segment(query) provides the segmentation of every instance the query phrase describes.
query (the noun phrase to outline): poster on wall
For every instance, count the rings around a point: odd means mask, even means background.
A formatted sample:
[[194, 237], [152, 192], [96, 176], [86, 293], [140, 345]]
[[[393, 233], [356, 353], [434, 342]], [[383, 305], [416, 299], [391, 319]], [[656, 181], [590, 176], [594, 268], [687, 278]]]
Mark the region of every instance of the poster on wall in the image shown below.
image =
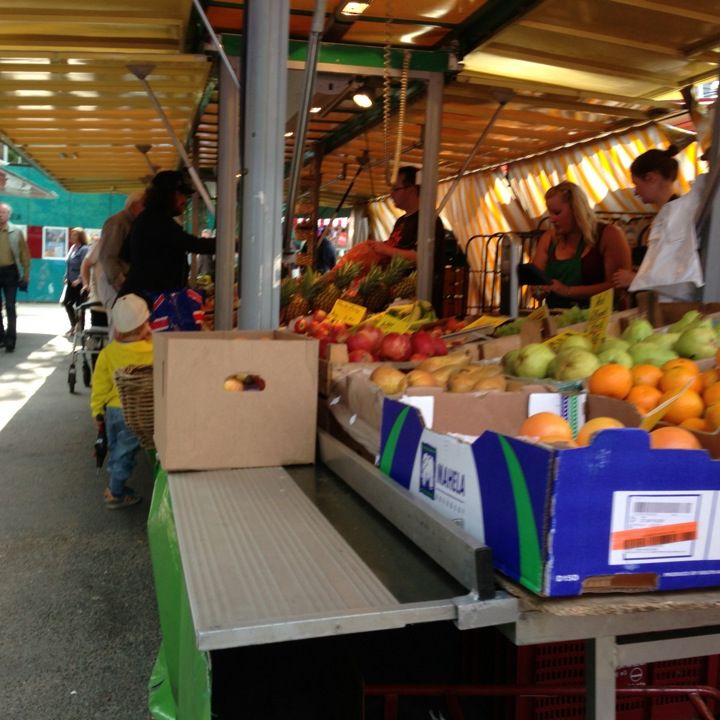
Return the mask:
[[68, 230], [66, 227], [61, 227], [45, 226], [43, 229], [43, 250], [42, 257], [45, 259], [65, 259], [67, 252]]
[[85, 228], [86, 237], [87, 237], [88, 244], [93, 244], [100, 239], [101, 232], [101, 228]]

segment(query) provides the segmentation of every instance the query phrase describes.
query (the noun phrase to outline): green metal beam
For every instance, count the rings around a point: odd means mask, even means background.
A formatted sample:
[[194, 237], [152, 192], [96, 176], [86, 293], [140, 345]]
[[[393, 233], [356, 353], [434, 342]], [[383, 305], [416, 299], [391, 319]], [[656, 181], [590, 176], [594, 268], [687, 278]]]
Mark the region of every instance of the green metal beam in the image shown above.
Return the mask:
[[[322, 43], [319, 50], [318, 63], [338, 65], [338, 71], [342, 73], [342, 66], [356, 66], [376, 69], [384, 67], [384, 48], [379, 47], [330, 43]], [[449, 54], [445, 52], [411, 50], [410, 71], [445, 72], [449, 69]], [[305, 62], [307, 55], [308, 43], [304, 41], [289, 40], [288, 61]], [[241, 54], [243, 36], [223, 33], [222, 38], [224, 50], [230, 56], [237, 56]], [[403, 49], [392, 49], [391, 54], [391, 68], [401, 70], [403, 62]]]

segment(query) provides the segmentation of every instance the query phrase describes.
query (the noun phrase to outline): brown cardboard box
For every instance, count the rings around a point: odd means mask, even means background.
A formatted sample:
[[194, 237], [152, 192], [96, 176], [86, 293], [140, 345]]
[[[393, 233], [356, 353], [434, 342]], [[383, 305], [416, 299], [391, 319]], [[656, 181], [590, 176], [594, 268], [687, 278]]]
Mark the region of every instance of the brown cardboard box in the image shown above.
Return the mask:
[[[165, 470], [197, 470], [288, 465], [314, 462], [317, 412], [318, 342], [300, 335], [281, 331], [240, 331], [242, 332], [159, 333], [154, 336], [154, 369], [155, 443], [160, 460]], [[266, 383], [263, 391], [228, 392], [224, 388], [225, 379], [237, 373], [257, 373]]]

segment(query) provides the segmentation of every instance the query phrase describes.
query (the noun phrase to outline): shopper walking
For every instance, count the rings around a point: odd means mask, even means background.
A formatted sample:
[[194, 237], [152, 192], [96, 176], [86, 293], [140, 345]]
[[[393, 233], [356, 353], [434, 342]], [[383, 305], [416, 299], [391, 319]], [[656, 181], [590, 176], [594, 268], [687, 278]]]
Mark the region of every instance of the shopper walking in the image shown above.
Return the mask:
[[114, 339], [99, 354], [93, 376], [91, 395], [91, 413], [98, 427], [104, 422], [107, 435], [109, 457], [108, 468], [110, 475], [109, 483], [104, 492], [105, 507], [110, 510], [133, 506], [142, 500], [126, 483], [134, 470], [140, 442], [126, 425], [118, 390], [114, 377], [115, 371], [131, 365], [152, 364], [153, 356], [150, 327], [148, 323], [149, 311], [146, 302], [135, 294], [129, 294], [117, 299], [112, 310], [112, 322], [114, 329]]
[[70, 322], [70, 328], [66, 334], [66, 338], [81, 330], [81, 317], [76, 310], [76, 306], [81, 303], [84, 296], [81, 269], [82, 263], [89, 250], [86, 235], [83, 228], [77, 227], [70, 230], [70, 247], [66, 259], [65, 288], [62, 301]]
[[[30, 253], [22, 230], [8, 223], [13, 211], [9, 204], [1, 203], [0, 208], [0, 345], [5, 347], [7, 353], [13, 352], [16, 345], [16, 298], [17, 290], [27, 290], [30, 276]], [[5, 308], [6, 320], [4, 324], [2, 314], [3, 303]]]

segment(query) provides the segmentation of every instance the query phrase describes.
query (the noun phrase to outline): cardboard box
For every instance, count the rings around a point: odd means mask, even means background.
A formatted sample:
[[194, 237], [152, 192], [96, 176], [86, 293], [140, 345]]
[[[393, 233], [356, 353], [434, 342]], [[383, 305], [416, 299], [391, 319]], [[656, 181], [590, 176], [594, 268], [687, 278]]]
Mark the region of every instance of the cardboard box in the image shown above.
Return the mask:
[[[495, 568], [541, 596], [573, 596], [589, 592], [669, 590], [720, 585], [720, 461], [712, 460], [706, 451], [650, 450], [646, 432], [629, 428], [599, 432], [589, 447], [563, 450], [514, 438], [528, 410], [533, 394], [507, 393], [469, 399], [462, 396], [441, 395], [434, 398], [429, 415], [394, 400], [386, 400], [383, 411], [380, 469], [440, 513], [454, 520], [492, 549]], [[613, 415], [630, 422], [624, 402], [591, 396], [587, 398], [588, 416]]]
[[[154, 367], [155, 443], [160, 460], [166, 470], [193, 470], [290, 465], [315, 462], [318, 366], [318, 342], [300, 335], [281, 331], [240, 331], [242, 332], [159, 333], [154, 336]], [[225, 379], [238, 373], [252, 373], [260, 376], [266, 384], [262, 391], [229, 392], [224, 389]]]
[[720, 316], [720, 303], [678, 302], [658, 302], [655, 292], [638, 293], [638, 303], [640, 311], [646, 314], [651, 323], [655, 327], [663, 327], [676, 322], [682, 318], [685, 313], [691, 310], [698, 310], [703, 316]]

